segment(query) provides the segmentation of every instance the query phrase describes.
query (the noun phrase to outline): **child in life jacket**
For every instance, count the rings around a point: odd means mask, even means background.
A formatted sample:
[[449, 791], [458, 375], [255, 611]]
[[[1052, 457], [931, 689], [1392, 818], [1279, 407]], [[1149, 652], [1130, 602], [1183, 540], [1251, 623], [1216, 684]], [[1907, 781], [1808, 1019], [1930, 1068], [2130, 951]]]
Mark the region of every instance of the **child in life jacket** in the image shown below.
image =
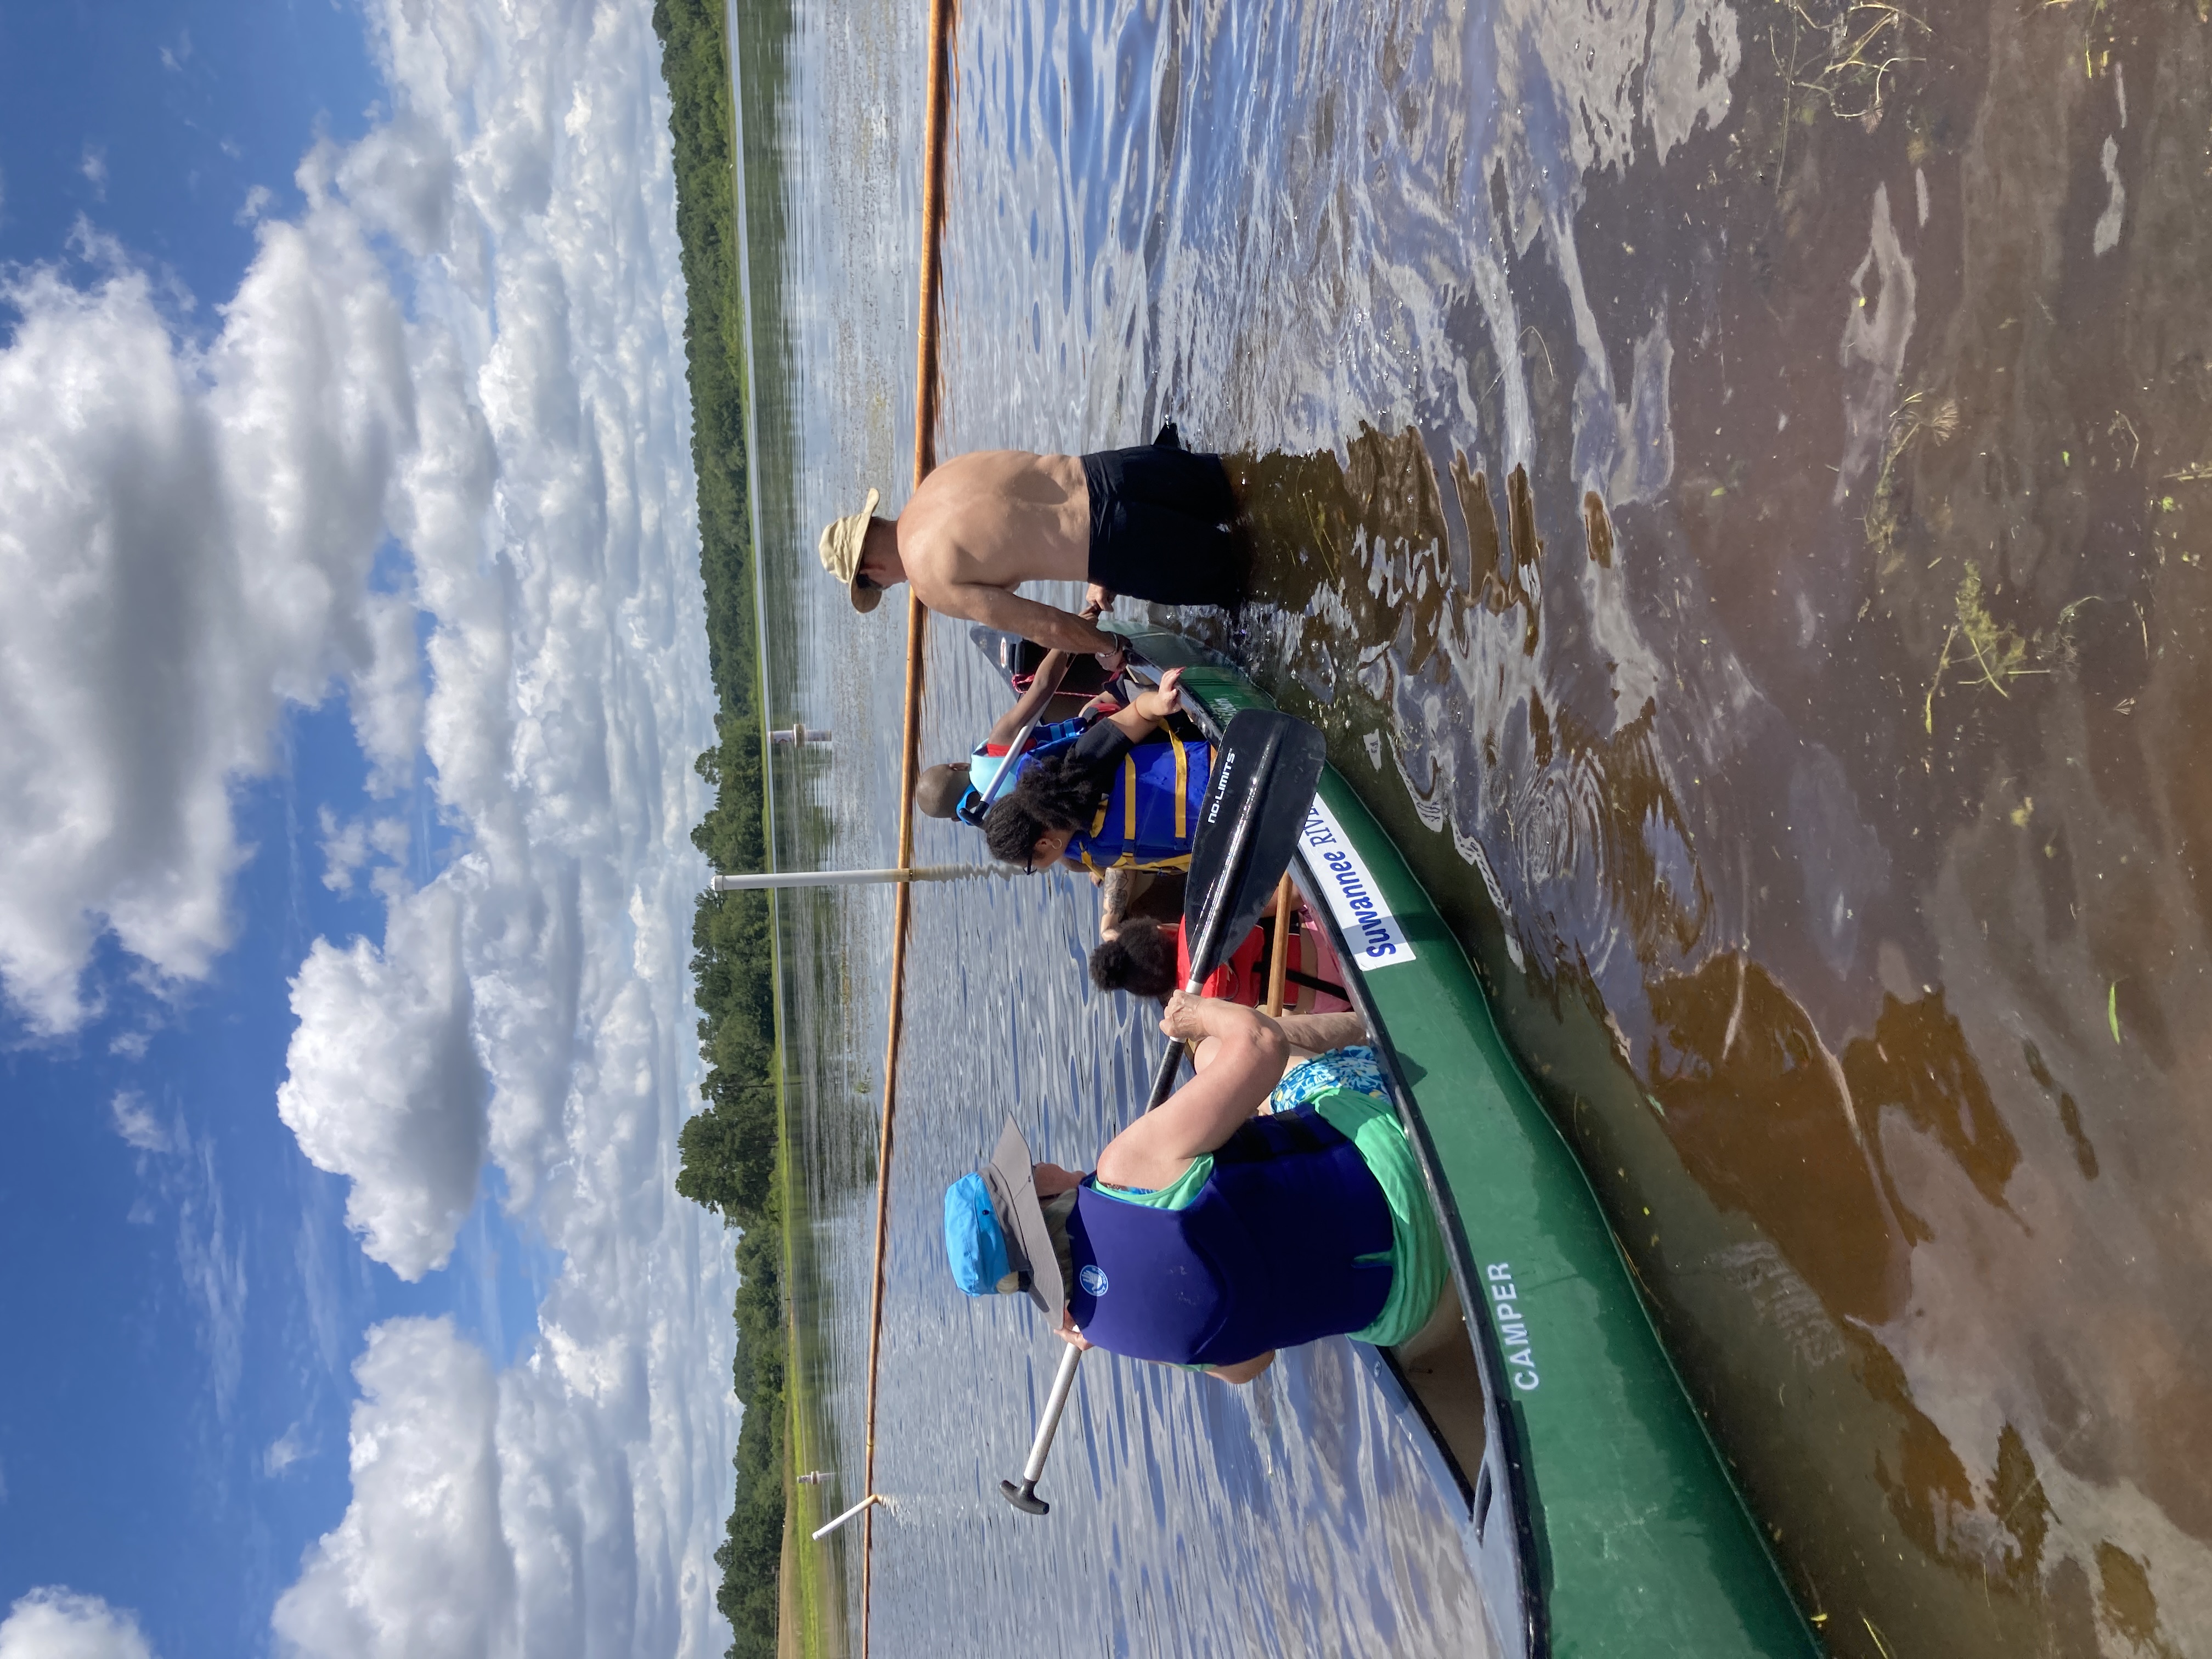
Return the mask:
[[[1164, 999], [1187, 982], [1191, 963], [1181, 922], [1163, 925], [1140, 917], [1126, 921], [1091, 953], [1088, 963], [1092, 982], [1101, 990], [1125, 990], [1134, 995]], [[1284, 1012], [1301, 1015], [1348, 1010], [1341, 969], [1328, 940], [1303, 904], [1292, 911], [1291, 940], [1287, 950]], [[1200, 994], [1255, 1007], [1267, 1001], [1274, 918], [1270, 912], [1204, 983]]]
[[1121, 702], [1109, 693], [1095, 696], [1072, 717], [1048, 722], [1041, 717], [1053, 708], [1073, 659], [1066, 651], [1047, 653], [1009, 710], [997, 721], [966, 761], [937, 764], [924, 769], [917, 781], [915, 805], [924, 815], [942, 819], [957, 819], [981, 828], [985, 808], [984, 800], [1000, 769], [1009, 763], [1014, 741], [1028, 728], [1021, 750], [1024, 757], [1062, 748], [1083, 735], [1098, 720], [1118, 710]]
[[1026, 753], [1011, 791], [988, 808], [983, 826], [993, 857], [1031, 872], [1063, 859], [1098, 878], [1113, 867], [1186, 870], [1210, 775], [1211, 744], [1182, 736], [1170, 720], [1178, 708], [1181, 669], [1170, 669], [1155, 688], [1140, 693], [1074, 740]]

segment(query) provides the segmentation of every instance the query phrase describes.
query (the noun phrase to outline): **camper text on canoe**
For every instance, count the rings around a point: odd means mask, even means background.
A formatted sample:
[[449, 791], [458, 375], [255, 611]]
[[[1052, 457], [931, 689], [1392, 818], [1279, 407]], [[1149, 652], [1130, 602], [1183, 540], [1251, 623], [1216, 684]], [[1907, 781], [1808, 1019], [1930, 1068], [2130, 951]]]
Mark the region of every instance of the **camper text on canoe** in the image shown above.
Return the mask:
[[1492, 1263], [1486, 1266], [1486, 1273], [1492, 1312], [1510, 1379], [1516, 1389], [1524, 1393], [1533, 1392], [1540, 1385], [1528, 1337], [1527, 1320], [1518, 1306], [1519, 1295], [1513, 1282], [1510, 1263]]

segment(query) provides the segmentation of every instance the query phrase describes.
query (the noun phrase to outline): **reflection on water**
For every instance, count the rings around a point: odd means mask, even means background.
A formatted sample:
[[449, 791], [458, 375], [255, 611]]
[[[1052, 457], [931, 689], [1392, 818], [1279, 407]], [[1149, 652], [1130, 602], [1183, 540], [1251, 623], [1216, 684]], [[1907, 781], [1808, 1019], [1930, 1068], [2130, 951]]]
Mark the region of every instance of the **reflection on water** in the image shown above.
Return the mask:
[[1081, 449], [1135, 441], [1169, 416], [1194, 441], [1232, 452], [1264, 569], [1239, 616], [1186, 617], [1320, 723], [1469, 943], [1559, 1122], [1582, 1153], [1674, 1353], [1829, 1645], [1850, 1655], [2212, 1652], [2212, 1227], [2206, 1224], [2207, 918], [2212, 918], [2212, 26], [2194, 3], [2133, 8], [1954, 0], [1912, 15], [1844, 0], [1098, 7], [1043, 0], [968, 12], [962, 30], [957, 192], [948, 249], [948, 445]]
[[[997, 1483], [1018, 1466], [1060, 1351], [1021, 1300], [970, 1303], [950, 1285], [941, 1249], [942, 1188], [982, 1158], [1011, 1109], [1043, 1156], [1084, 1163], [1142, 1105], [1161, 1040], [1128, 999], [1096, 994], [1083, 971], [1097, 916], [1090, 885], [1061, 877], [924, 888], [914, 903], [877, 1449], [877, 1484], [896, 1506], [876, 1522], [872, 1631], [878, 1653], [973, 1655], [982, 1632], [1012, 1632], [1037, 1653], [1481, 1655], [1488, 1651], [1458, 1529], [1419, 1451], [1417, 1425], [1394, 1410], [1346, 1342], [1311, 1344], [1247, 1389], [1097, 1354], [1086, 1364], [1041, 1490], [1054, 1509], [1041, 1521], [1007, 1508]], [[778, 760], [778, 859], [787, 868], [879, 866], [894, 861], [904, 606], [856, 618], [815, 565], [813, 536], [868, 483], [893, 487], [908, 476], [918, 161], [892, 138], [920, 129], [922, 9], [887, 5], [800, 9], [777, 73], [746, 84], [749, 141], [773, 149], [784, 173], [782, 218], [753, 213], [757, 452], [771, 718], [834, 730], [832, 754]], [[810, 1526], [860, 1495], [878, 1095], [891, 901], [886, 890], [786, 896], [781, 902], [785, 1036], [808, 1218], [797, 1288], [815, 1340], [805, 1381], [818, 1397], [820, 1446], [838, 1484], [805, 1491], [799, 1514]], [[925, 742], [931, 759], [963, 753], [1004, 708], [1005, 686], [958, 626], [933, 629]], [[959, 825], [919, 823], [918, 863], [981, 862], [981, 838]], [[858, 1526], [819, 1547], [843, 1566], [848, 1637], [858, 1632]]]

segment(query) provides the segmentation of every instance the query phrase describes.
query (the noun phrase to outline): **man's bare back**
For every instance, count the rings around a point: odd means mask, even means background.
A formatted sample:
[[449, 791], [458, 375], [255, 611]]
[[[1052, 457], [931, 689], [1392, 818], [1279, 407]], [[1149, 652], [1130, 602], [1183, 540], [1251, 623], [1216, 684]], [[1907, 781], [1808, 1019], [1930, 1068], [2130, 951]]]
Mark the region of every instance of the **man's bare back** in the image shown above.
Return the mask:
[[908, 579], [926, 603], [941, 611], [956, 588], [979, 584], [1004, 589], [1030, 580], [1087, 580], [1090, 545], [1089, 497], [1082, 463], [1076, 457], [1003, 450], [970, 453], [949, 459], [927, 477], [895, 521], [900, 558]]
[[[821, 537], [821, 560], [833, 577], [848, 585], [856, 610], [872, 610], [883, 589], [906, 580], [931, 610], [1016, 634], [1052, 648], [1116, 656], [1121, 642], [1090, 620], [1115, 596], [1098, 582], [1165, 603], [1229, 603], [1238, 586], [1227, 521], [1236, 511], [1218, 459], [1182, 452], [1170, 427], [1153, 446], [1082, 457], [1007, 450], [977, 452], [950, 459], [929, 474], [896, 520], [873, 516], [874, 491], [861, 511], [832, 523]], [[1030, 580], [1091, 581], [1091, 605], [1081, 617], [1021, 597], [1012, 590]]]
[[864, 589], [910, 580], [917, 596], [933, 611], [1022, 635], [1050, 647], [1118, 658], [1121, 642], [1091, 620], [1113, 595], [1093, 592], [1091, 606], [1080, 617], [1016, 594], [1012, 589], [1028, 580], [1085, 580], [1090, 552], [1089, 496], [1082, 460], [1073, 456], [987, 450], [951, 458], [931, 471], [896, 519], [869, 520], [856, 573]]

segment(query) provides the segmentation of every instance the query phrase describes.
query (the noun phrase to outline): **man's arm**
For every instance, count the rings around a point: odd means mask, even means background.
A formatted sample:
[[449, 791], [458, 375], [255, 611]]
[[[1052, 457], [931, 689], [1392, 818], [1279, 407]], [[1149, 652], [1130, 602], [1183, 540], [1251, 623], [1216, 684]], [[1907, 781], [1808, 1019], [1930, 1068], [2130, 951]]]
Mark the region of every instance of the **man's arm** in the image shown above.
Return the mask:
[[987, 744], [1000, 746], [1010, 744], [1024, 728], [1044, 709], [1066, 677], [1071, 653], [1056, 648], [1048, 653], [1039, 665], [1030, 685], [987, 734]]
[[1116, 866], [1105, 871], [1100, 882], [1102, 902], [1099, 932], [1102, 941], [1115, 937], [1132, 902], [1137, 872], [1126, 867]]
[[1105, 654], [1121, 652], [1122, 641], [1079, 617], [988, 584], [958, 583], [939, 586], [933, 584], [921, 596], [929, 607], [943, 615], [968, 620], [1022, 636], [1052, 649]]

